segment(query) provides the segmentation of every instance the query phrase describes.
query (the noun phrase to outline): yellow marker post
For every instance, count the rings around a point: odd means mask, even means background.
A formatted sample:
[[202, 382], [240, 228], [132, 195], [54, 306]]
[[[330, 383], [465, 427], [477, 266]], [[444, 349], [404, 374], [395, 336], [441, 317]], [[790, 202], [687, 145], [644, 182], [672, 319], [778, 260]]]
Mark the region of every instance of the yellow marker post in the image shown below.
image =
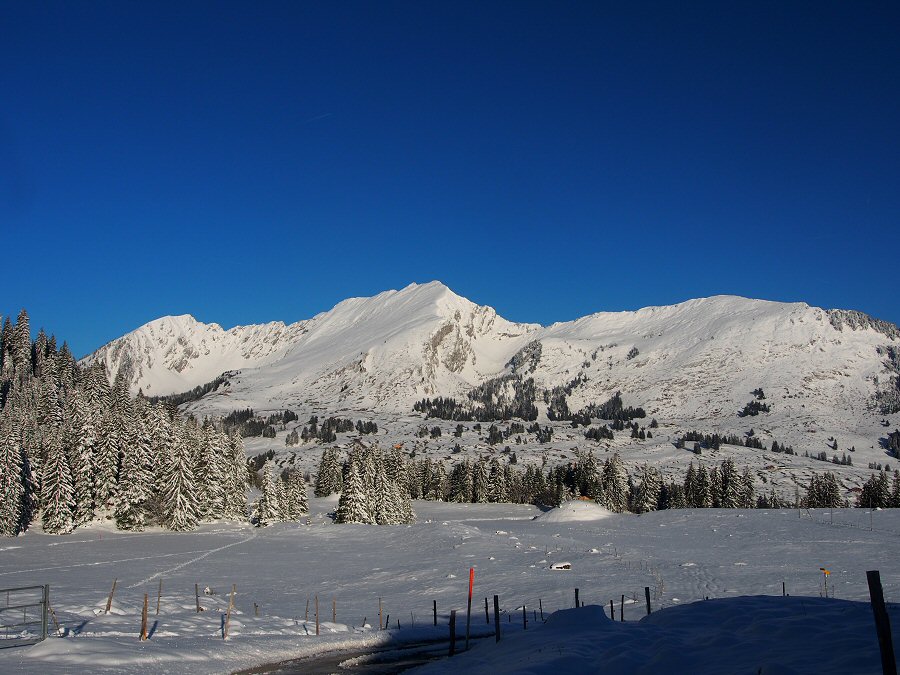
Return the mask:
[[828, 577], [830, 574], [830, 570], [827, 569], [823, 567], [818, 568], [823, 572], [824, 583], [825, 595], [826, 599], [828, 596], [827, 585], [827, 581]]

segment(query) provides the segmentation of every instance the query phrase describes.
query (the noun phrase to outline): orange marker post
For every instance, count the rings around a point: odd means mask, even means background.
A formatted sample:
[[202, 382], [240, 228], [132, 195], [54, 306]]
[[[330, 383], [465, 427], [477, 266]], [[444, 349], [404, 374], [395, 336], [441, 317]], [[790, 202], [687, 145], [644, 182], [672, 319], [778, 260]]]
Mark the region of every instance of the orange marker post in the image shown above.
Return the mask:
[[469, 645], [471, 610], [474, 579], [474, 568], [470, 568], [469, 573], [469, 580], [468, 599], [467, 612], [466, 635], [466, 650], [468, 650]]
[[823, 572], [824, 582], [825, 597], [827, 598], [828, 596], [827, 581], [831, 571], [823, 567], [819, 568]]

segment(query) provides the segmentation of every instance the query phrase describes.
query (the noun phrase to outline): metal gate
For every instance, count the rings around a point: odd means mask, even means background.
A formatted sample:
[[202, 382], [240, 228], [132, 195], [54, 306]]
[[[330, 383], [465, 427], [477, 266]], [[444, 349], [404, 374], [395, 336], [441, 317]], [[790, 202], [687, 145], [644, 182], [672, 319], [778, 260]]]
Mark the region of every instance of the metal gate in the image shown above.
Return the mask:
[[5, 589], [0, 589], [0, 649], [4, 648], [34, 644], [47, 638], [47, 623], [49, 607], [49, 585]]

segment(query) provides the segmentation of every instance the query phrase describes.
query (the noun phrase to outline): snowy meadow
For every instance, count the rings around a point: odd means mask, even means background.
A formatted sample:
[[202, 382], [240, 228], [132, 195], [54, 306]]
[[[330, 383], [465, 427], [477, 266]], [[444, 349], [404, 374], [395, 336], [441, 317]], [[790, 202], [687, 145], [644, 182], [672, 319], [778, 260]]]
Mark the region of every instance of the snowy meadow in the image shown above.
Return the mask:
[[[900, 554], [900, 512], [860, 510], [670, 510], [639, 515], [610, 513], [593, 503], [574, 501], [545, 513], [532, 506], [414, 502], [418, 522], [401, 526], [335, 525], [331, 518], [337, 499], [310, 499], [310, 523], [280, 523], [258, 529], [247, 524], [209, 523], [188, 534], [155, 529], [132, 534], [94, 523], [62, 538], [32, 530], [0, 544], [0, 587], [50, 583], [54, 617], [47, 640], [35, 646], [0, 650], [0, 672], [230, 672], [275, 662], [393, 643], [449, 640], [449, 611], [458, 611], [458, 635], [464, 635], [469, 567], [475, 570], [472, 634], [493, 634], [484, 613], [484, 597], [500, 596], [502, 641], [482, 640], [468, 652], [426, 667], [433, 671], [547, 672], [560, 666], [590, 672], [615, 663], [615, 672], [880, 672], [878, 647], [866, 583], [865, 570], [880, 569], [888, 603], [900, 596], [900, 576], [892, 564]], [[149, 596], [149, 640], [139, 640], [144, 594]], [[236, 590], [226, 640], [222, 637], [233, 585]], [[653, 614], [645, 619], [644, 587], [650, 587]], [[576, 587], [587, 608], [552, 615], [573, 608]], [[117, 586], [109, 613], [104, 611], [114, 580]], [[826, 602], [822, 568], [830, 569]], [[319, 636], [315, 635], [315, 599], [319, 609]], [[433, 627], [432, 603], [437, 602], [438, 628]], [[607, 621], [613, 599], [617, 624]], [[197, 612], [196, 583], [203, 612]], [[625, 623], [619, 623], [623, 594]], [[523, 605], [529, 624], [523, 633]]]

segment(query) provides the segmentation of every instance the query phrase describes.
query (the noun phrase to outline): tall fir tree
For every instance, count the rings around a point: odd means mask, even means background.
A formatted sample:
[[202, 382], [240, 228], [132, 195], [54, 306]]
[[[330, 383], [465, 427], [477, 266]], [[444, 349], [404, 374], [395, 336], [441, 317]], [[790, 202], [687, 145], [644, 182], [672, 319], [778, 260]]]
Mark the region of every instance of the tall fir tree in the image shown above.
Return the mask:
[[306, 483], [301, 470], [295, 470], [290, 472], [286, 485], [286, 499], [285, 512], [284, 516], [286, 520], [297, 521], [309, 514], [309, 507]]
[[618, 453], [615, 453], [605, 464], [602, 474], [602, 482], [605, 501], [604, 505], [611, 511], [619, 513], [627, 511], [629, 499], [628, 475]]
[[335, 523], [373, 523], [369, 508], [368, 500], [363, 481], [355, 462], [351, 458], [347, 477], [335, 515]]
[[164, 471], [165, 478], [162, 492], [165, 526], [174, 531], [187, 531], [195, 529], [198, 522], [197, 489], [193, 467], [189, 430], [177, 424], [173, 431], [172, 450], [168, 465]]
[[634, 500], [634, 505], [633, 509], [635, 513], [644, 513], [656, 510], [659, 502], [662, 485], [662, 480], [657, 470], [648, 464], [644, 464], [641, 470], [641, 481]]

